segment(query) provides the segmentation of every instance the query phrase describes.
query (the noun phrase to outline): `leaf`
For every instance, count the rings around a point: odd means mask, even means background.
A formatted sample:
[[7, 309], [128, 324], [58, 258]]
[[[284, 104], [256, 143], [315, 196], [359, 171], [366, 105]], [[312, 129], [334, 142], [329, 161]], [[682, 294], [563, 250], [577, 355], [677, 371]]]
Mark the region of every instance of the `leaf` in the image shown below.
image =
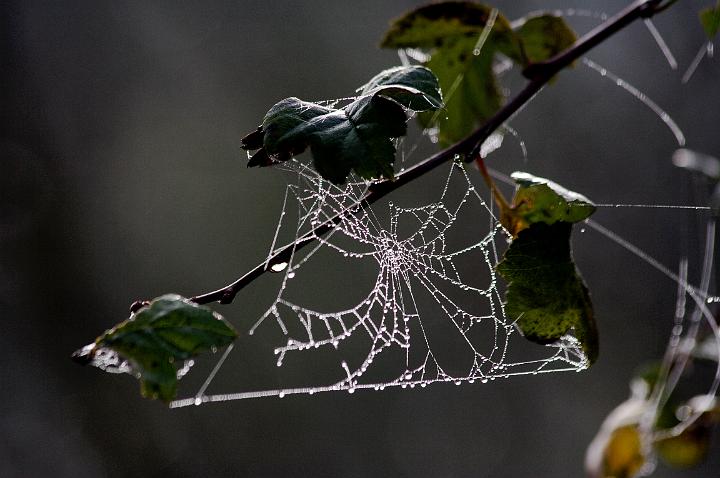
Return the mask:
[[324, 178], [337, 184], [345, 182], [352, 170], [365, 179], [381, 178], [394, 178], [393, 164], [395, 157], [395, 146], [390, 139], [406, 135], [406, 120], [405, 108], [415, 111], [424, 111], [439, 108], [443, 102], [437, 79], [429, 69], [421, 66], [407, 66], [394, 68], [383, 71], [358, 90], [361, 95], [345, 107], [336, 109], [294, 98], [288, 98], [279, 102], [268, 111], [261, 126], [242, 140], [242, 147], [247, 150], [258, 150], [249, 161], [248, 166], [266, 166], [286, 160], [305, 151], [309, 147], [313, 156], [315, 168]]
[[524, 57], [520, 62], [526, 65], [546, 60], [561, 52], [572, 45], [577, 40], [577, 36], [563, 18], [548, 14], [541, 14], [536, 16], [531, 16], [524, 20], [519, 27], [515, 29], [515, 33], [519, 37]]
[[705, 32], [710, 39], [714, 38], [720, 30], [720, 2], [718, 2], [715, 7], [708, 7], [700, 11], [699, 15], [702, 26]]
[[535, 223], [520, 232], [506, 251], [502, 260], [497, 266], [498, 273], [508, 282], [505, 311], [511, 320], [516, 320], [519, 328], [527, 339], [542, 344], [553, 343], [573, 330], [590, 364], [596, 360], [598, 353], [598, 340], [590, 295], [572, 260], [570, 247], [571, 223], [559, 221], [549, 225], [542, 222]]
[[[523, 66], [527, 66], [531, 61], [540, 61], [548, 58], [576, 41], [574, 33], [561, 18], [545, 15], [527, 18], [514, 32], [510, 23], [504, 16], [488, 6], [471, 2], [441, 2], [417, 8], [395, 20], [381, 42], [383, 48], [421, 49], [429, 53], [429, 59], [423, 63], [437, 75], [442, 90], [445, 94], [446, 109], [436, 113], [424, 113], [417, 116], [423, 127], [439, 127], [438, 139], [441, 145], [446, 146], [465, 137], [478, 125], [494, 114], [501, 106], [504, 99], [493, 71], [493, 63], [497, 53], [502, 53]], [[493, 16], [492, 29], [486, 28]]]
[[153, 300], [149, 305], [142, 308], [125, 321], [108, 330], [91, 344], [75, 352], [72, 357], [81, 363], [94, 365], [109, 371], [132, 373], [140, 379], [142, 396], [168, 402], [175, 397], [179, 371], [175, 368], [179, 361], [186, 360], [203, 352], [230, 344], [237, 336], [237, 332], [219, 315], [206, 307], [195, 304], [177, 295], [165, 295]]
[[532, 224], [538, 223], [553, 224], [560, 221], [571, 223], [575, 223], [585, 219], [595, 212], [596, 208], [590, 200], [581, 194], [569, 190], [547, 179], [522, 172], [514, 172], [511, 176], [519, 186], [513, 199], [512, 209], [513, 224], [503, 224], [513, 235]]
[[426, 68], [417, 66], [401, 66], [385, 70], [374, 77], [365, 85], [357, 90], [362, 96], [375, 95], [380, 95], [394, 100], [405, 107], [414, 111], [423, 111], [437, 109], [443, 107], [443, 101], [438, 80], [434, 74]]

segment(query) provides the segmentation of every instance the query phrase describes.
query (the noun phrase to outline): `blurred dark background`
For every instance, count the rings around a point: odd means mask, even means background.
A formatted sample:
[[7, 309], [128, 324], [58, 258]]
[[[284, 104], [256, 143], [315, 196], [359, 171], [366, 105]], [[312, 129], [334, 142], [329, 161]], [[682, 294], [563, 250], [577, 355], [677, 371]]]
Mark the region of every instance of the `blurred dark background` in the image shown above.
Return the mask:
[[[72, 364], [69, 354], [127, 315], [130, 302], [172, 291], [188, 295], [222, 286], [266, 257], [288, 176], [266, 169], [246, 169], [239, 137], [255, 128], [271, 104], [287, 96], [315, 99], [345, 97], [379, 70], [399, 63], [396, 54], [376, 47], [390, 19], [423, 2], [403, 1], [268, 2], [255, 0], [187, 2], [6, 0], [0, 4], [1, 65], [0, 284], [0, 385], [0, 476], [381, 476], [428, 477], [581, 476], [584, 451], [607, 413], [628, 395], [628, 381], [639, 364], [661, 356], [672, 323], [676, 285], [650, 267], [590, 230], [575, 240], [576, 258], [593, 294], [602, 339], [600, 361], [588, 372], [525, 377], [460, 387], [437, 385], [426, 389], [326, 394], [231, 402], [173, 410], [139, 397], [137, 382], [127, 376], [113, 376]], [[520, 167], [582, 192], [599, 203], [699, 204], [703, 186], [670, 165], [675, 140], [660, 120], [623, 91], [580, 64], [549, 87], [512, 123], [529, 146], [529, 163], [524, 166], [512, 141], [489, 162], [504, 173]], [[672, 72], [646, 28], [639, 21], [591, 52], [588, 56], [643, 90], [674, 117], [686, 134], [689, 148], [720, 156], [718, 60], [704, 60], [688, 86], [679, 78], [704, 40], [696, 13], [707, 1], [683, 1], [654, 20], [678, 59], [680, 70]], [[667, 210], [601, 209], [594, 219], [624, 236], [674, 270], [683, 254], [690, 258], [691, 282], [698, 281], [703, 213]], [[277, 283], [269, 279], [242, 292], [233, 306], [218, 308], [243, 332], [276, 294]], [[624, 1], [571, 2], [551, 1], [502, 1], [497, 4], [510, 19], [541, 8], [590, 8], [613, 14], [625, 5]], [[720, 467], [717, 439], [707, 464], [685, 474], [661, 467], [655, 476], [718, 476]], [[404, 194], [428, 202], [434, 191], [410, 186]], [[599, 20], [575, 17], [569, 20], [582, 34]], [[268, 355], [237, 355], [247, 368], [272, 356]], [[229, 381], [221, 391], [238, 391], [243, 385]], [[200, 363], [196, 379], [208, 373]]]

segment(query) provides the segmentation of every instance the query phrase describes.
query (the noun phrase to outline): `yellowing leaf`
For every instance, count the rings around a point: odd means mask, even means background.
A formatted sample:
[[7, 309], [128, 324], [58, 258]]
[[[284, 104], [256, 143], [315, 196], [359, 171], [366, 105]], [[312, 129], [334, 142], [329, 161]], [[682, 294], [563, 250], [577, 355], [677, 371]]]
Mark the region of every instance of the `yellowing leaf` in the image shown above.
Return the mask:
[[645, 463], [640, 436], [636, 425], [629, 425], [617, 429], [613, 432], [607, 445], [603, 457], [603, 478], [630, 478], [635, 477]]

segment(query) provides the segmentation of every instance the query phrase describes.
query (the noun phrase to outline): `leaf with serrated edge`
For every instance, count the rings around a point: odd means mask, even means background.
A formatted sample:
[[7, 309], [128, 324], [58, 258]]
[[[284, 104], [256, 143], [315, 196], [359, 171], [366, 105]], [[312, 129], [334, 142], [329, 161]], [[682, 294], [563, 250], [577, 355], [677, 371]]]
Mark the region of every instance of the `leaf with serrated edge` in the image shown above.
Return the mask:
[[257, 149], [262, 135], [262, 145], [249, 161], [248, 166], [266, 166], [278, 161], [285, 161], [309, 148], [312, 154], [315, 168], [323, 178], [337, 184], [345, 182], [353, 170], [363, 179], [386, 178], [391, 179], [394, 175], [395, 146], [390, 139], [406, 135], [406, 118], [405, 108], [415, 111], [435, 110], [443, 104], [437, 79], [429, 69], [419, 66], [405, 66], [383, 71], [359, 89], [361, 95], [343, 108], [335, 109], [303, 101], [297, 98], [288, 98], [274, 105], [266, 115], [260, 128], [243, 138], [242, 147], [249, 150]]
[[508, 248], [497, 268], [498, 273], [508, 282], [505, 311], [509, 318], [516, 321], [519, 328], [529, 340], [542, 344], [553, 343], [573, 330], [590, 364], [596, 360], [598, 352], [598, 340], [589, 293], [573, 263], [570, 246], [572, 224], [560, 221], [549, 225], [542, 222], [533, 224], [521, 231]]
[[177, 363], [213, 349], [228, 345], [237, 337], [237, 332], [218, 314], [206, 307], [195, 304], [178, 295], [164, 295], [154, 300], [127, 319], [98, 337], [94, 343], [81, 349], [74, 354], [74, 358], [92, 364], [95, 356], [104, 355], [108, 349], [117, 354], [129, 364], [129, 370], [138, 376], [141, 383], [141, 392], [143, 396], [168, 402], [175, 397], [177, 381]]

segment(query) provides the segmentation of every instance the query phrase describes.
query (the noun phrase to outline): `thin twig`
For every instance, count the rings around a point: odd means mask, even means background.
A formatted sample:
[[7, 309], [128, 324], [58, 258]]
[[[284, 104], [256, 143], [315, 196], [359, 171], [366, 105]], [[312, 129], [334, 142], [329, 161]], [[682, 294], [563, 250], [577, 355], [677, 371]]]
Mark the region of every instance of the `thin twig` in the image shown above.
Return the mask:
[[[278, 250], [274, 254], [231, 284], [217, 290], [193, 297], [191, 300], [199, 304], [205, 304], [213, 302], [230, 303], [239, 291], [262, 275], [274, 265], [289, 261], [292, 254], [331, 230], [347, 215], [356, 213], [404, 185], [411, 182], [450, 160], [463, 156], [467, 162], [476, 157], [482, 144], [493, 132], [518, 111], [540, 91], [545, 84], [565, 67], [570, 65], [591, 49], [639, 18], [648, 18], [667, 7], [662, 0], [637, 0], [620, 12], [589, 32], [567, 49], [548, 60], [532, 64], [523, 70], [523, 75], [530, 80], [526, 86], [483, 125], [461, 141], [431, 156], [397, 175], [395, 179], [373, 184], [365, 195], [351, 207], [327, 220], [309, 232]], [[147, 301], [136, 301], [131, 307], [132, 312], [147, 304]]]

